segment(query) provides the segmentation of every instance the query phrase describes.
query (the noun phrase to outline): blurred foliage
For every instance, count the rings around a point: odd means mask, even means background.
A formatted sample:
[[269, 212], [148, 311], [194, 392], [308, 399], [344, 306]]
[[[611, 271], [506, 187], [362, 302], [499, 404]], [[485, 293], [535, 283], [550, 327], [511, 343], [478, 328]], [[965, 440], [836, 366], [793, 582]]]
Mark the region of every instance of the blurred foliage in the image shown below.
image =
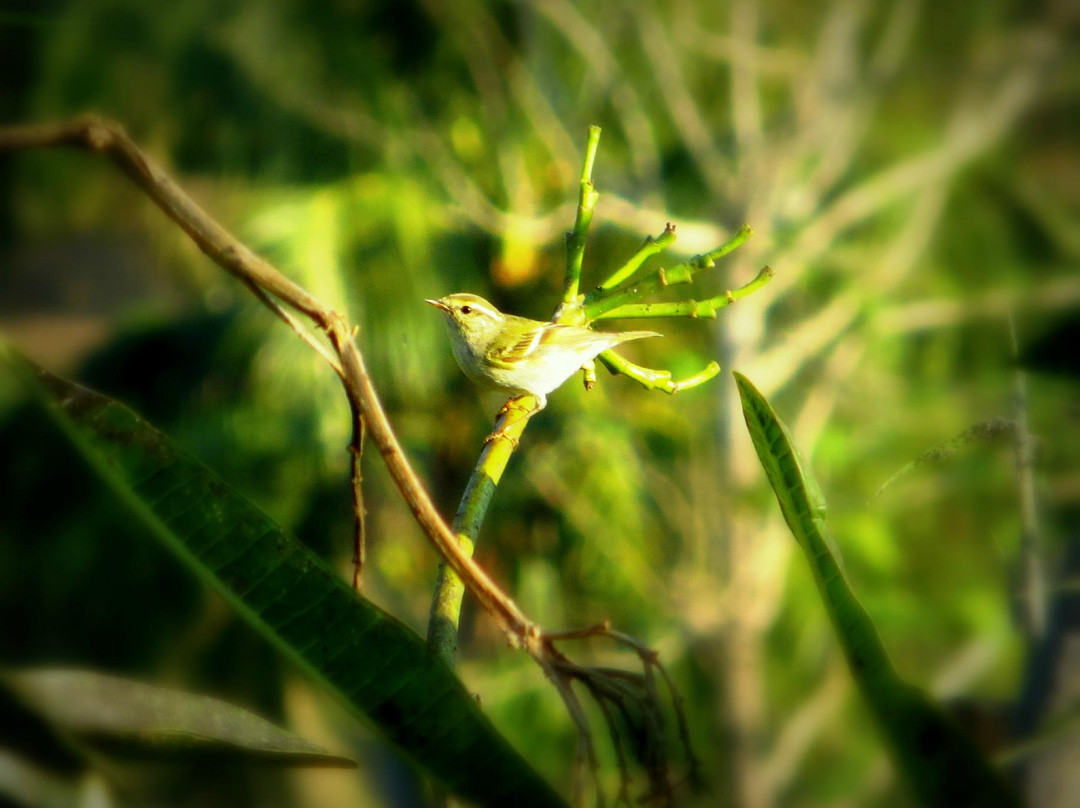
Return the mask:
[[[693, 372], [712, 357], [747, 374], [770, 399], [819, 473], [849, 575], [905, 678], [943, 696], [1022, 706], [1043, 642], [1022, 630], [1022, 523], [1014, 461], [1007, 442], [966, 447], [947, 463], [914, 470], [867, 504], [880, 485], [917, 456], [977, 423], [1015, 415], [1011, 311], [1026, 365], [1038, 371], [1058, 354], [1038, 341], [1046, 333], [1073, 334], [1080, 300], [1080, 177], [1077, 13], [1069, 2], [875, 3], [640, 3], [633, 14], [610, 0], [422, 3], [203, 0], [157, 5], [133, 0], [9, 0], [0, 11], [0, 116], [5, 122], [62, 119], [89, 109], [115, 118], [225, 225], [317, 296], [350, 315], [393, 423], [444, 513], [452, 514], [499, 401], [479, 395], [455, 368], [439, 319], [421, 300], [469, 289], [507, 311], [543, 319], [556, 305], [586, 126], [605, 127], [594, 177], [601, 195], [585, 260], [585, 283], [597, 280], [671, 220], [680, 238], [661, 265], [712, 247], [745, 221], [757, 235], [701, 283], [709, 295], [745, 282], [767, 261], [779, 272], [772, 285], [708, 322], [660, 323], [667, 338], [627, 349], [636, 361]], [[532, 424], [494, 499], [477, 552], [482, 563], [545, 626], [579, 626], [605, 617], [657, 647], [682, 687], [714, 793], [700, 805], [908, 805], [848, 680], [809, 573], [792, 549], [740, 421], [729, 377], [672, 399], [605, 376], [590, 394], [569, 383]], [[108, 166], [82, 154], [0, 154], [0, 328], [41, 361], [133, 406], [347, 574], [349, 552], [347, 411], [331, 372]], [[409, 805], [419, 798], [410, 773], [299, 683], [297, 673], [155, 547], [1, 376], [0, 661], [89, 665], [207, 692], [253, 709], [308, 737], [353, 743], [362, 773], [228, 781], [222, 774], [171, 793], [170, 805]], [[460, 671], [495, 722], [553, 783], [567, 784], [574, 736], [557, 698], [525, 656], [507, 651], [489, 621], [466, 610]], [[1040, 549], [1050, 597], [1062, 590], [1064, 548], [1080, 536], [1080, 408], [1074, 371], [1029, 375], [1027, 420], [1035, 437]], [[366, 594], [422, 631], [436, 563], [372, 453], [365, 460], [372, 547]], [[1078, 752], [1070, 735], [1028, 766], [1028, 794], [1045, 806]], [[1077, 674], [1067, 672], [1019, 724], [1034, 730], [1060, 708]]]
[[752, 384], [738, 373], [734, 374], [750, 436], [788, 527], [806, 557], [851, 674], [893, 754], [891, 758], [918, 802], [926, 806], [971, 806], [979, 808], [1020, 805], [1019, 797], [968, 732], [922, 689], [913, 686], [898, 676], [874, 623], [846, 581], [839, 547], [828, 526], [827, 505], [814, 475], [799, 456], [786, 427]]
[[244, 760], [302, 766], [354, 767], [356, 762], [333, 754], [248, 712], [218, 700], [123, 679], [70, 669], [31, 668], [0, 671], [6, 741], [17, 743], [20, 735], [33, 734], [54, 747], [49, 753], [58, 758], [68, 758], [62, 767], [70, 768], [72, 753], [84, 744], [103, 755], [141, 759], [182, 760], [208, 763], [225, 759], [236, 765]]
[[[184, 454], [165, 436], [121, 404], [33, 366], [4, 345], [4, 361], [32, 391], [74, 447], [149, 533], [226, 601], [243, 618], [324, 691], [335, 695], [344, 709], [369, 722], [379, 735], [452, 793], [478, 805], [563, 806], [567, 804], [503, 738], [480, 711], [474, 697], [418, 635], [356, 593], [337, 572], [206, 467]], [[100, 733], [107, 745], [102, 753], [137, 754], [178, 763], [195, 757], [220, 766], [246, 759], [300, 766], [329, 763], [320, 747], [279, 729], [234, 706], [195, 695], [80, 671], [68, 676], [30, 668], [23, 675], [0, 676], [0, 680], [60, 734], [96, 748]], [[64, 697], [80, 701], [58, 718]], [[90, 768], [108, 769], [90, 754]], [[339, 765], [349, 759], [333, 755]]]

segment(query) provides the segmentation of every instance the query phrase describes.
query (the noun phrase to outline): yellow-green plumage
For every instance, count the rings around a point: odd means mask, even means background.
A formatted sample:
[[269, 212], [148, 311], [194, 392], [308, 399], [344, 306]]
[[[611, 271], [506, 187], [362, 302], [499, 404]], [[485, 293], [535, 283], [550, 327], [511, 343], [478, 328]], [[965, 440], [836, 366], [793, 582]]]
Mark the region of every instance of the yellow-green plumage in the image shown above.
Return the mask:
[[476, 383], [514, 395], [531, 394], [538, 398], [540, 408], [546, 404], [546, 396], [601, 353], [624, 342], [661, 335], [651, 331], [601, 332], [579, 326], [545, 322], [504, 314], [483, 298], [469, 293], [455, 293], [440, 299], [425, 301], [441, 310], [445, 316], [455, 358], [466, 375]]

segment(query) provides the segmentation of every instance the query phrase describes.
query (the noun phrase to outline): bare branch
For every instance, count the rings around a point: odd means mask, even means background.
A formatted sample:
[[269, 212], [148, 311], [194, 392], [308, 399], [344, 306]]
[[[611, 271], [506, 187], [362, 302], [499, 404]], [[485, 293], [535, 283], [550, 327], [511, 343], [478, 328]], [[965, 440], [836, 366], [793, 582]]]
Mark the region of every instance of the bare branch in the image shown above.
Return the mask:
[[428, 494], [403, 453], [369, 377], [349, 325], [342, 316], [334, 312], [240, 242], [190, 198], [139, 149], [118, 124], [95, 117], [83, 117], [70, 122], [0, 129], [0, 150], [69, 146], [105, 154], [116, 164], [217, 263], [250, 287], [255, 286], [312, 319], [316, 326], [327, 333], [339, 359], [342, 379], [355, 418], [363, 419], [398, 488], [422, 529], [439, 553], [461, 577], [483, 608], [491, 614], [514, 642], [535, 652], [537, 629], [476, 562], [460, 551], [457, 541], [437, 511]]
[[366, 429], [364, 420], [354, 408], [352, 414], [353, 432], [349, 448], [351, 464], [351, 484], [354, 514], [353, 588], [359, 590], [366, 554], [366, 513], [363, 494], [362, 457]]
[[[663, 749], [663, 718], [651, 668], [659, 667], [667, 683], [679, 718], [679, 730], [696, 776], [697, 762], [691, 751], [680, 699], [653, 651], [627, 635], [611, 631], [606, 625], [564, 635], [545, 635], [476, 563], [438, 513], [427, 492], [405, 456], [375, 390], [355, 338], [355, 329], [340, 315], [315, 298], [237, 240], [202, 209], [145, 156], [117, 124], [88, 116], [68, 123], [0, 129], [0, 150], [69, 146], [106, 154], [213, 260], [235, 276], [325, 358], [342, 381], [352, 415], [351, 465], [355, 520], [354, 555], [354, 587], [358, 582], [364, 556], [364, 512], [361, 491], [361, 453], [365, 434], [369, 435], [417, 522], [444, 561], [514, 644], [525, 649], [552, 680], [578, 729], [579, 761], [590, 768], [599, 804], [603, 800], [596, 753], [586, 714], [572, 686], [574, 678], [584, 683], [601, 702], [606, 699], [623, 710], [630, 703], [642, 714], [638, 728], [645, 750], [642, 762], [650, 777], [650, 794], [662, 805], [670, 805], [672, 796]], [[554, 639], [605, 634], [636, 650], [645, 675], [577, 665], [556, 649]], [[505, 463], [527, 418], [522, 416], [511, 424], [509, 408], [504, 415], [507, 430], [499, 429], [482, 457], [498, 457]], [[328, 336], [332, 353], [300, 324], [280, 303], [307, 316]], [[627, 782], [624, 768], [620, 797], [626, 797]], [[611, 725], [615, 723], [605, 704], [605, 715]], [[638, 681], [645, 683], [640, 693], [634, 690]]]
[[271, 297], [253, 282], [244, 279], [244, 283], [254, 295], [292, 329], [295, 333], [327, 362], [339, 377], [343, 377], [343, 372], [337, 359], [329, 349], [312, 334], [306, 328], [296, 317], [282, 307]]

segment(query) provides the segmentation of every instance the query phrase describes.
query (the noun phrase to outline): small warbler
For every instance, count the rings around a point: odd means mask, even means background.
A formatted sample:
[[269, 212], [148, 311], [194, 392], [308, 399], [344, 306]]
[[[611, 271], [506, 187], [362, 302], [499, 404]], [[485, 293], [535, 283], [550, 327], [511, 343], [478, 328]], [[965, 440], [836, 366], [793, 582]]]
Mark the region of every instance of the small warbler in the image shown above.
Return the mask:
[[624, 342], [662, 335], [649, 331], [602, 332], [579, 326], [539, 321], [502, 313], [493, 305], [479, 296], [467, 293], [455, 293], [439, 299], [425, 300], [443, 312], [451, 339], [453, 354], [464, 373], [479, 385], [517, 396], [531, 393], [538, 400], [533, 412], [545, 408], [547, 394], [556, 389], [580, 368], [591, 372], [592, 360], [601, 353]]

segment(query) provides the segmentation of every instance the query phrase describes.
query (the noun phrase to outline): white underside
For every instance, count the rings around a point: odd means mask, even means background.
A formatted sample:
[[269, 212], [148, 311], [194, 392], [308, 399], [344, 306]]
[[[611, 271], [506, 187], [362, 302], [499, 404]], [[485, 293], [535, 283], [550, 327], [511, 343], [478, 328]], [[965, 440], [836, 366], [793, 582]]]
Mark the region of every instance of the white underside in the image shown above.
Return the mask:
[[516, 395], [529, 393], [543, 397], [560, 386], [586, 363], [601, 353], [625, 340], [624, 335], [612, 334], [612, 338], [598, 343], [587, 353], [566, 353], [562, 355], [549, 355], [541, 362], [524, 361], [509, 369], [494, 367], [488, 367], [488, 377], [470, 371], [470, 367], [482, 361], [471, 355], [468, 345], [462, 340], [451, 339], [453, 352], [460, 367], [469, 378], [481, 386]]

